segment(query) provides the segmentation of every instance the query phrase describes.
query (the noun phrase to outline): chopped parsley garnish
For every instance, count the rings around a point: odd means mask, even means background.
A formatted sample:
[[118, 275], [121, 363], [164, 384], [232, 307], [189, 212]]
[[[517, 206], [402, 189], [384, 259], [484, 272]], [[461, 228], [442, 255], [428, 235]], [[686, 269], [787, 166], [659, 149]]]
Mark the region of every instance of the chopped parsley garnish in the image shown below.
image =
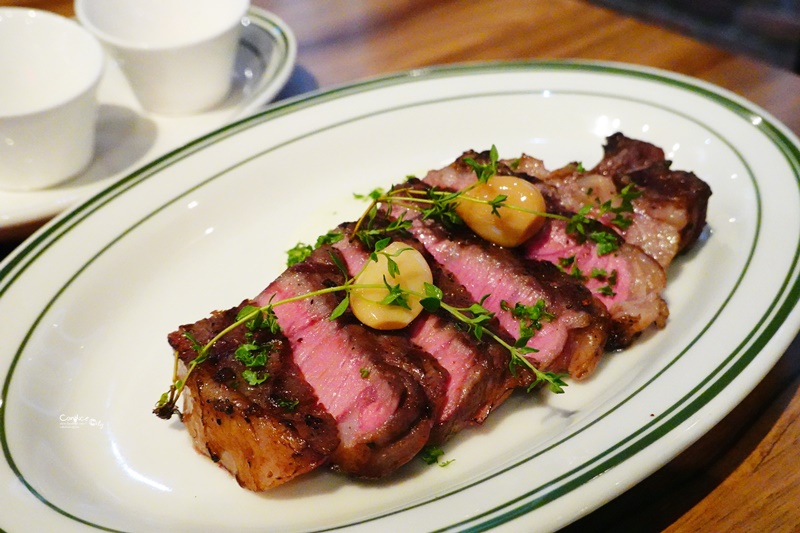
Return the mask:
[[295, 399], [284, 399], [278, 398], [274, 399], [275, 403], [279, 406], [289, 411], [294, 411], [299, 404], [299, 400]]
[[445, 454], [444, 450], [438, 446], [426, 446], [420, 453], [419, 458], [428, 465], [438, 465], [441, 467], [445, 467], [452, 463], [455, 459], [451, 459], [446, 461], [441, 461], [442, 456]]
[[291, 249], [287, 251], [287, 266], [289, 267], [301, 262], [305, 260], [313, 251], [313, 247], [307, 244], [301, 243], [297, 243], [297, 245]]
[[325, 244], [333, 244], [339, 241], [343, 238], [343, 234], [338, 231], [331, 231], [318, 237], [314, 246], [303, 243], [299, 243], [294, 247], [287, 251], [287, 268], [303, 261], [310, 256], [314, 249], [318, 248]]

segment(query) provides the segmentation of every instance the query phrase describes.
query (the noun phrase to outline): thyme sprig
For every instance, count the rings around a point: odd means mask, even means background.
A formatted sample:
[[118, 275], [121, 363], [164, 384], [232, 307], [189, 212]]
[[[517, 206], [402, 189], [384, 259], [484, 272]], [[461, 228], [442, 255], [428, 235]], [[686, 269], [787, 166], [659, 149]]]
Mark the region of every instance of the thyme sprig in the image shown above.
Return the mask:
[[[599, 215], [602, 219], [608, 212], [615, 216], [610, 220], [611, 224], [616, 226], [623, 230], [627, 229], [632, 223], [632, 219], [625, 214], [634, 212], [633, 201], [641, 196], [642, 192], [635, 187], [633, 183], [629, 183], [612, 199], [607, 200], [599, 205]], [[615, 205], [614, 200], [619, 200]]]
[[[307, 298], [342, 290], [342, 287], [330, 287], [274, 302], [270, 301], [267, 305], [261, 307], [245, 306], [237, 314], [235, 321], [224, 328], [204, 344], [200, 344], [190, 332], [186, 331], [182, 334], [189, 342], [196, 355], [187, 365], [186, 374], [182, 380], [179, 376], [179, 353], [176, 349], [173, 355], [174, 359], [172, 383], [167, 391], [161, 395], [153, 411], [160, 418], [169, 419], [175, 414], [180, 414], [177, 408], [177, 403], [191, 374], [195, 368], [207, 360], [214, 345], [243, 324], [247, 330], [245, 337], [246, 342], [238, 347], [233, 355], [247, 367], [242, 377], [252, 385], [260, 384], [270, 376], [259, 375], [252, 367], [266, 365], [266, 357], [261, 359], [259, 346], [248, 341], [248, 333], [252, 333], [254, 329], [266, 328], [274, 335], [281, 331], [274, 311], [274, 307]], [[250, 383], [255, 380], [259, 383]]]
[[419, 454], [419, 458], [428, 465], [437, 465], [441, 467], [445, 467], [452, 463], [455, 459], [444, 460], [440, 459], [446, 454], [440, 446], [430, 445], [424, 447]]
[[512, 311], [512, 315], [520, 320], [520, 338], [512, 345], [486, 326], [496, 315], [482, 305], [490, 295], [484, 295], [479, 302], [464, 308], [455, 307], [443, 302], [443, 292], [435, 285], [425, 284], [425, 293], [420, 302], [427, 311], [434, 312], [443, 309], [460, 322], [466, 325], [469, 331], [480, 341], [483, 337], [484, 333], [504, 347], [510, 353], [509, 370], [515, 376], [518, 368], [526, 368], [532, 372], [535, 379], [526, 389], [530, 391], [540, 384], [547, 384], [552, 393], [564, 393], [563, 387], [567, 386], [563, 379], [567, 375], [543, 371], [537, 368], [525, 355], [539, 351], [526, 345], [533, 336], [536, 330], [541, 329], [541, 320], [550, 320], [555, 317], [545, 310], [545, 301], [539, 300], [533, 307], [517, 303], [512, 310], [508, 305], [501, 303], [501, 308]]
[[575, 237], [579, 243], [590, 241], [595, 244], [597, 256], [610, 254], [619, 248], [622, 239], [617, 233], [599, 221], [610, 213], [614, 216], [607, 222], [623, 231], [632, 224], [632, 218], [626, 215], [634, 211], [632, 202], [642, 194], [632, 183], [627, 185], [614, 197], [601, 203], [597, 198], [594, 203], [584, 205], [575, 213], [569, 216], [561, 214], [535, 211], [507, 203], [507, 195], [497, 195], [494, 199], [486, 200], [471, 196], [467, 193], [481, 183], [486, 183], [497, 171], [497, 149], [492, 145], [489, 163], [480, 163], [471, 158], [462, 160], [472, 168], [478, 178], [477, 182], [457, 191], [449, 191], [431, 187], [422, 190], [402, 187], [387, 192], [377, 189], [360, 198], [370, 198], [371, 203], [357, 222], [353, 236], [369, 247], [378, 236], [391, 234], [396, 231], [407, 231], [411, 225], [403, 212], [396, 220], [398, 225], [372, 229], [372, 223], [377, 215], [379, 205], [385, 204], [391, 216], [392, 205], [419, 212], [422, 219], [434, 219], [448, 227], [460, 226], [464, 224], [456, 209], [460, 203], [465, 201], [488, 205], [493, 215], [500, 217], [500, 207], [515, 210], [565, 222], [567, 233]]
[[497, 165], [499, 158], [498, 152], [496, 146], [493, 144], [489, 152], [489, 163], [479, 163], [473, 158], [464, 158], [463, 161], [472, 168], [476, 175], [479, 183], [486, 183], [493, 176], [497, 173]]
[[[385, 191], [378, 189], [357, 197], [371, 200], [369, 206], [355, 224], [352, 236], [361, 240], [368, 249], [374, 249], [370, 256], [373, 261], [389, 241], [387, 235], [408, 230], [412, 223], [402, 214], [385, 227], [373, 228], [379, 204], [387, 204], [390, 215], [392, 204], [418, 211], [423, 219], [434, 219], [448, 226], [462, 225], [463, 221], [455, 210], [460, 201], [469, 201], [487, 204], [498, 218], [500, 207], [515, 209], [567, 222], [567, 232], [574, 235], [581, 242], [589, 240], [596, 244], [598, 256], [610, 253], [619, 248], [619, 235], [599, 225], [589, 214], [594, 210], [601, 218], [612, 213], [611, 223], [624, 231], [633, 220], [625, 215], [634, 211], [632, 201], [642, 194], [630, 183], [613, 199], [584, 206], [571, 216], [533, 211], [507, 204], [507, 197], [500, 195], [491, 200], [477, 199], [466, 194], [474, 187], [487, 181], [497, 174], [498, 154], [494, 144], [489, 152], [489, 163], [481, 163], [472, 158], [462, 159], [476, 174], [477, 182], [456, 192], [440, 190], [434, 187], [423, 190], [400, 188]], [[527, 390], [545, 382], [553, 393], [563, 393], [564, 375], [538, 370], [525, 355], [537, 351], [526, 344], [541, 326], [541, 320], [549, 320], [553, 317], [543, 309], [544, 302], [531, 306], [502, 302], [501, 307], [520, 321], [519, 338], [512, 346], [486, 326], [495, 316], [482, 305], [488, 296], [466, 308], [454, 307], [443, 301], [442, 290], [426, 283], [424, 295], [414, 294], [426, 310], [433, 312], [443, 309], [464, 325], [479, 341], [486, 334], [508, 350], [510, 356], [509, 369], [514, 374], [518, 368], [528, 368], [536, 378]], [[162, 394], [153, 412], [166, 420], [179, 412], [176, 405], [193, 370], [208, 359], [212, 347], [221, 339], [244, 324], [246, 341], [251, 341], [254, 330], [266, 328], [274, 335], [281, 331], [273, 309], [277, 306], [329, 293], [344, 292], [345, 296], [328, 317], [333, 321], [348, 309], [350, 291], [356, 288], [376, 288], [376, 285], [358, 285], [354, 283], [355, 277], [348, 277], [346, 268], [336, 256], [332, 254], [333, 261], [345, 275], [345, 283], [269, 303], [262, 307], [246, 306], [237, 315], [236, 320], [202, 346], [189, 332], [183, 333], [197, 355], [188, 365], [184, 380], [178, 377], [179, 362], [178, 351], [174, 354], [173, 377], [169, 390]], [[269, 343], [262, 344], [246, 342], [237, 348], [235, 357], [247, 367], [242, 376], [252, 386], [258, 385], [269, 378], [268, 372], [258, 370], [265, 367], [270, 348]], [[333, 231], [319, 237], [314, 246], [299, 243], [288, 252], [288, 266], [301, 262], [320, 246], [337, 242], [345, 236], [339, 231]], [[387, 305], [407, 305], [406, 297], [413, 294], [398, 285], [393, 285], [384, 278], [384, 287], [388, 293], [383, 303]], [[613, 275], [609, 280], [608, 292], [616, 281]], [[579, 269], [574, 275], [583, 276]]]
[[[179, 360], [178, 350], [174, 351], [173, 380], [168, 391], [162, 394], [153, 411], [160, 418], [170, 419], [174, 414], [179, 414], [177, 403], [193, 370], [208, 359], [212, 347], [220, 340], [240, 326], [245, 326], [245, 342], [235, 349], [234, 356], [247, 367], [241, 376], [252, 386], [262, 383], [270, 376], [263, 372], [259, 374], [256, 368], [265, 366], [270, 344], [257, 344], [252, 341], [255, 330], [267, 329], [273, 336], [281, 331], [274, 309], [282, 305], [331, 293], [344, 292], [345, 296], [329, 315], [329, 320], [334, 320], [343, 314], [348, 308], [350, 291], [354, 289], [362, 289], [389, 288], [390, 293], [382, 304], [389, 305], [399, 305], [409, 307], [405, 299], [409, 295], [398, 285], [393, 286], [384, 279], [384, 285], [370, 284], [356, 284], [355, 280], [358, 276], [349, 277], [348, 270], [336, 254], [331, 253], [330, 257], [339, 270], [343, 272], [346, 280], [343, 284], [307, 292], [277, 301], [270, 300], [268, 304], [260, 307], [248, 305], [243, 307], [237, 314], [235, 321], [223, 329], [205, 344], [200, 344], [189, 331], [183, 333], [197, 355], [187, 365], [186, 374], [183, 379], [178, 378]], [[384, 239], [377, 243], [374, 250], [370, 255], [370, 260], [377, 261], [379, 255], [383, 255], [390, 265], [390, 275], [400, 273], [393, 257], [402, 251], [390, 254], [383, 251], [391, 239]], [[340, 233], [336, 234], [328, 233], [324, 238], [336, 242], [342, 238]]]
[[[523, 355], [537, 351], [524, 345], [511, 345], [487, 327], [495, 314], [482, 306], [488, 295], [486, 295], [477, 303], [461, 308], [453, 306], [443, 301], [443, 292], [436, 285], [424, 283], [424, 295], [408, 290], [397, 284], [391, 284], [385, 276], [382, 285], [355, 283], [358, 276], [348, 277], [346, 268], [334, 253], [330, 256], [339, 269], [345, 273], [345, 280], [343, 284], [316, 290], [271, 302], [264, 306], [245, 306], [237, 313], [236, 320], [204, 344], [200, 344], [188, 331], [184, 333], [197, 355], [187, 366], [186, 374], [182, 380], [178, 376], [179, 351], [174, 351], [173, 381], [168, 391], [162, 394], [153, 411], [159, 417], [169, 419], [174, 414], [179, 414], [177, 403], [193, 370], [208, 359], [212, 347], [221, 339], [240, 326], [245, 326], [245, 342], [236, 349], [234, 356], [245, 364], [244, 379], [253, 386], [263, 383], [270, 376], [265, 372], [259, 373], [257, 369], [265, 366], [270, 344], [252, 343], [254, 331], [267, 330], [274, 335], [281, 331], [274, 311], [276, 307], [330, 293], [344, 292], [345, 296], [330, 314], [329, 320], [335, 320], [348, 309], [350, 292], [355, 289], [369, 289], [382, 288], [387, 290], [387, 295], [380, 303], [408, 308], [407, 298], [411, 296], [418, 297], [423, 308], [430, 312], [445, 311], [465, 326], [480, 342], [483, 338], [484, 333], [506, 348], [511, 356], [509, 367], [513, 375], [519, 367], [526, 367], [535, 375], [535, 381], [528, 387], [529, 391], [540, 383], [548, 383], [552, 392], [561, 393], [565, 384], [561, 375], [540, 371]], [[377, 261], [379, 255], [383, 255], [394, 268], [389, 267], [389, 278], [400, 274], [393, 257], [406, 249], [390, 254], [383, 251], [388, 243], [385, 239], [376, 243], [376, 248], [370, 255], [370, 261]], [[533, 334], [533, 330], [525, 341], [525, 345]]]

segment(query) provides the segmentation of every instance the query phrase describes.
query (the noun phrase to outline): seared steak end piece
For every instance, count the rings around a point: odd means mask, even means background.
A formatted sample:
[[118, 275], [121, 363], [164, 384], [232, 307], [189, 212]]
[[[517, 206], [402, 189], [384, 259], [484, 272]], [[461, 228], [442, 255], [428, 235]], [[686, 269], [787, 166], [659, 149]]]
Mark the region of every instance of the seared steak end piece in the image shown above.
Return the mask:
[[[195, 367], [187, 379], [184, 400], [183, 420], [197, 450], [206, 455], [233, 474], [241, 486], [254, 491], [262, 491], [286, 482], [325, 463], [339, 444], [336, 422], [323, 408], [291, 358], [287, 342], [279, 336], [269, 339], [270, 353], [265, 365], [257, 371], [262, 376], [269, 375], [263, 383], [251, 386], [241, 375], [247, 368], [233, 353], [245, 341], [244, 328], [240, 326], [215, 344], [208, 359]], [[235, 320], [240, 307], [217, 313], [192, 325], [183, 326], [169, 335], [168, 340], [179, 355], [182, 377], [197, 354], [186, 332], [201, 344], [206, 343]]]
[[[613, 177], [620, 189], [632, 182], [644, 193], [638, 203], [648, 205], [644, 209], [658, 218], [668, 220], [677, 226], [680, 236], [678, 253], [688, 250], [696, 242], [706, 223], [707, 206], [711, 193], [710, 186], [691, 172], [671, 170], [669, 161], [662, 161], [640, 170]], [[675, 223], [676, 214], [682, 215], [679, 221]]]

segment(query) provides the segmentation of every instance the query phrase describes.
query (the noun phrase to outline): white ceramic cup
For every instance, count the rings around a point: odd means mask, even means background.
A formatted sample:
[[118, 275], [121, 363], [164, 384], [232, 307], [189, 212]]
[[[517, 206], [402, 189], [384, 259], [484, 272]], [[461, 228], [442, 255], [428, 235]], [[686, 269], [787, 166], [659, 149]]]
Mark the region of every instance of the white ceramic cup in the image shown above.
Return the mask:
[[24, 8], [0, 7], [0, 189], [19, 191], [39, 189], [54, 185], [80, 173], [93, 159], [97, 109], [96, 90], [102, 76], [105, 58], [102, 47], [96, 39], [72, 20], [48, 12]]
[[145, 110], [160, 114], [189, 114], [209, 109], [223, 101], [230, 90], [242, 19], [249, 8], [249, 0], [75, 0], [75, 9], [78, 20], [101, 40], [122, 68], [139, 102]]

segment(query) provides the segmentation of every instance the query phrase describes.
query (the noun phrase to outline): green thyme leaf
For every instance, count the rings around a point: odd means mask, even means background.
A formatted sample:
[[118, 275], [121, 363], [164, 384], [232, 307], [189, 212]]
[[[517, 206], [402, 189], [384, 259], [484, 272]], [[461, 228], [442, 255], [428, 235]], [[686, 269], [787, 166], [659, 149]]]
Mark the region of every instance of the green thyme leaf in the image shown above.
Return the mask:
[[254, 370], [250, 369], [246, 369], [242, 371], [242, 377], [250, 386], [255, 386], [264, 382], [270, 377], [270, 373], [264, 372], [260, 373]]
[[327, 233], [318, 237], [315, 246], [317, 248], [327, 244], [334, 244], [340, 241], [344, 238], [344, 233], [337, 231], [331, 231]]
[[299, 400], [295, 399], [275, 399], [275, 403], [279, 406], [289, 411], [294, 411], [299, 404]]
[[489, 155], [490, 159], [489, 163], [483, 164], [478, 162], [472, 158], [464, 158], [464, 162], [471, 167], [476, 174], [479, 182], [481, 183], [485, 183], [493, 176], [497, 173], [498, 152], [496, 146], [492, 145]]
[[610, 297], [616, 296], [616, 292], [608, 285], [605, 285], [598, 288], [597, 291], [599, 294]]
[[420, 299], [420, 303], [424, 309], [432, 313], [438, 312], [442, 305], [443, 292], [437, 287], [425, 281], [424, 286], [425, 298]]
[[346, 279], [349, 277], [349, 272], [346, 266], [338, 255], [332, 252], [331, 251], [330, 257], [337, 269], [340, 270]]
[[290, 267], [305, 260], [313, 252], [313, 248], [310, 245], [298, 242], [295, 247], [287, 251], [287, 266]]
[[385, 190], [381, 188], [376, 188], [366, 194], [361, 194], [355, 193], [353, 194], [354, 198], [364, 200], [376, 200], [380, 198], [385, 194]]
[[540, 372], [537, 376], [535, 381], [530, 385], [528, 387], [528, 391], [532, 390], [540, 384], [547, 384], [551, 392], [556, 394], [560, 394], [564, 392], [563, 388], [567, 386], [567, 383], [562, 379], [568, 376], [565, 374], [560, 374], [549, 372]]
[[590, 279], [596, 279], [602, 281], [606, 280], [608, 276], [607, 272], [604, 268], [593, 267], [591, 272], [589, 276]]
[[395, 285], [388, 283], [384, 275], [383, 281], [388, 293], [379, 303], [383, 305], [396, 306], [411, 310], [408, 302], [406, 293], [399, 284]]
[[432, 445], [424, 447], [419, 456], [422, 461], [429, 465], [439, 465], [440, 467], [444, 467], [452, 463], [455, 460], [440, 461], [441, 458], [445, 453], [441, 447]]
[[592, 231], [587, 236], [589, 240], [593, 241], [596, 245], [597, 255], [600, 256], [606, 255], [615, 251], [619, 248], [620, 241], [617, 235], [609, 231]]
[[515, 344], [516, 348], [526, 348], [529, 341], [535, 334], [539, 330], [543, 328], [542, 321], [544, 320], [549, 321], [555, 318], [553, 314], [547, 311], [544, 299], [538, 299], [534, 305], [525, 305], [519, 302], [516, 303], [513, 308], [505, 301], [501, 301], [501, 309], [511, 312], [512, 316], [519, 322], [519, 336]]
[[202, 352], [203, 346], [198, 343], [198, 342], [191, 332], [185, 330], [182, 334], [184, 338], [186, 338], [190, 343], [193, 350], [198, 353]]
[[499, 208], [503, 206], [508, 198], [508, 195], [498, 195], [492, 200], [487, 203], [491, 208], [491, 213], [495, 216], [500, 217]]
[[346, 310], [348, 309], [350, 300], [349, 295], [345, 295], [344, 299], [338, 304], [329, 317], [331, 321], [336, 319], [343, 315]]

